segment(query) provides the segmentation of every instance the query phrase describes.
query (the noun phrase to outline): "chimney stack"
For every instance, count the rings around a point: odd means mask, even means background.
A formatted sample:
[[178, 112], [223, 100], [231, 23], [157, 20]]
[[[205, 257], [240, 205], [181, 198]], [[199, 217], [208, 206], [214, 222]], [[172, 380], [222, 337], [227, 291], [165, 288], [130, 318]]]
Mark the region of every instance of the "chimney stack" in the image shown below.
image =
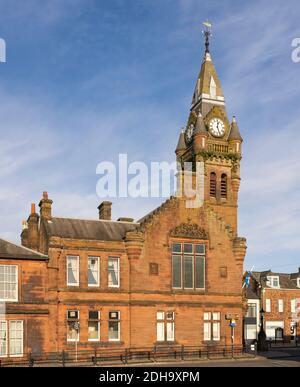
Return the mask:
[[27, 222], [28, 227], [23, 229], [21, 236], [22, 241], [22, 245], [24, 242], [24, 246], [25, 246], [34, 250], [38, 250], [39, 240], [39, 232], [38, 228], [39, 224], [39, 216], [36, 212], [36, 207], [34, 203], [32, 203], [31, 206], [31, 212]]
[[105, 201], [101, 203], [98, 208], [99, 212], [99, 219], [102, 220], [111, 220], [111, 213], [112, 203], [107, 201]]
[[52, 216], [52, 207], [53, 201], [49, 199], [48, 194], [47, 192], [43, 192], [43, 197], [39, 204], [40, 209], [40, 213], [41, 219], [51, 220]]

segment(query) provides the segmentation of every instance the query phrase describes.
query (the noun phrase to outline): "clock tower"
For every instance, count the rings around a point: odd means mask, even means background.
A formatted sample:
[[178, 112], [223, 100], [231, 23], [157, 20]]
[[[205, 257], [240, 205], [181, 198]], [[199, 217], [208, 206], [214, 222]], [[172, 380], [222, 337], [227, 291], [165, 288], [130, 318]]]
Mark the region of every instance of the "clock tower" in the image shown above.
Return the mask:
[[204, 162], [204, 205], [209, 206], [237, 233], [237, 219], [238, 195], [240, 184], [240, 163], [242, 156], [242, 140], [236, 118], [229, 119], [226, 110], [225, 100], [221, 85], [209, 49], [210, 25], [205, 23], [206, 28], [204, 32], [206, 49], [200, 72], [196, 84], [187, 125], [182, 131], [176, 151], [177, 160], [183, 168], [185, 162], [193, 163], [194, 172], [197, 162]]

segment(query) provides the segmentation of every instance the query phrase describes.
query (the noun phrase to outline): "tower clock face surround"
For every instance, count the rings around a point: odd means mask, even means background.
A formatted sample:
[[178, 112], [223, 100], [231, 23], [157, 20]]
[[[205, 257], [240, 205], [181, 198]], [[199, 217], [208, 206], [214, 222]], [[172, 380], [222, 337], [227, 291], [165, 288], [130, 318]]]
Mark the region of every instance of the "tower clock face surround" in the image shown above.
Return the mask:
[[211, 134], [215, 137], [216, 137], [220, 138], [224, 136], [226, 130], [224, 122], [219, 118], [214, 118], [210, 121], [209, 126], [209, 130]]

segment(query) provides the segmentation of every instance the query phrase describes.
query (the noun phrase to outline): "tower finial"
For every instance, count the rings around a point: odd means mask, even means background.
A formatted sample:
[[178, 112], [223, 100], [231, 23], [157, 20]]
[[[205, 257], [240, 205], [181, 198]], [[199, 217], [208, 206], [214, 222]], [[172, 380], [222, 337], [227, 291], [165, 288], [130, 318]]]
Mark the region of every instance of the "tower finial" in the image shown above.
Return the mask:
[[203, 24], [205, 28], [203, 32], [203, 34], [205, 38], [205, 54], [209, 54], [209, 46], [210, 44], [209, 39], [212, 35], [211, 31], [212, 29], [212, 24], [208, 21], [207, 21], [203, 23]]

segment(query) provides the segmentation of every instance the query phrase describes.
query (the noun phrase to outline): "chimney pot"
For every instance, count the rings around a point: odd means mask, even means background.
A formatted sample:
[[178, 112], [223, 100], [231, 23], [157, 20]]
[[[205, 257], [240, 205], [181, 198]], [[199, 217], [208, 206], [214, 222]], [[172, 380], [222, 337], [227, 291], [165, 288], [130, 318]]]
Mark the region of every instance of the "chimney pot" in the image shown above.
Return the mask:
[[35, 214], [36, 212], [36, 207], [35, 203], [32, 203], [31, 206], [31, 214]]
[[43, 193], [43, 194], [42, 198], [39, 204], [40, 210], [40, 214], [41, 218], [48, 220], [51, 220], [52, 216], [52, 207], [53, 201], [49, 199], [48, 194], [45, 190]]

